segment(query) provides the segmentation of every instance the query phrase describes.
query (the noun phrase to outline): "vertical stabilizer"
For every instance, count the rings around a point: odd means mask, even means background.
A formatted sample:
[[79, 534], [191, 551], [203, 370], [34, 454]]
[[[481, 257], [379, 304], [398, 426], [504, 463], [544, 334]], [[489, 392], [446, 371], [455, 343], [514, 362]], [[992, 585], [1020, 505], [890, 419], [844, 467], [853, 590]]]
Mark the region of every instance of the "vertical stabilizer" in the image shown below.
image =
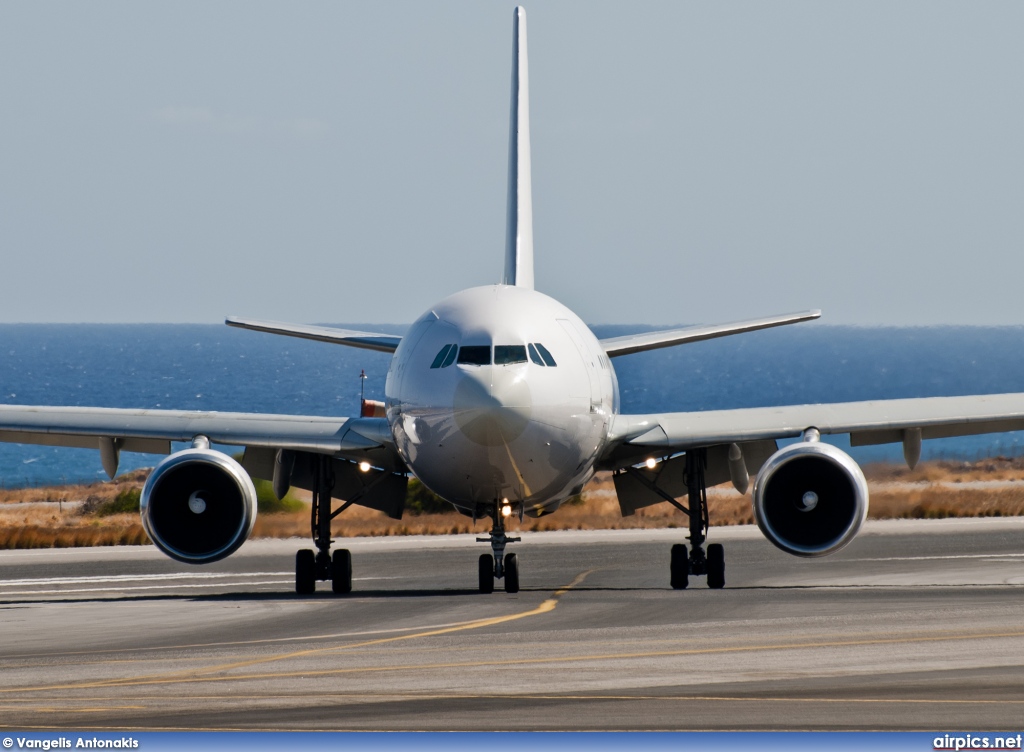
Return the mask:
[[517, 7], [514, 12], [513, 59], [512, 72], [507, 221], [506, 254], [503, 284], [512, 285], [533, 289], [534, 284], [532, 207], [530, 143], [529, 130], [529, 97], [528, 74], [526, 16], [524, 7]]

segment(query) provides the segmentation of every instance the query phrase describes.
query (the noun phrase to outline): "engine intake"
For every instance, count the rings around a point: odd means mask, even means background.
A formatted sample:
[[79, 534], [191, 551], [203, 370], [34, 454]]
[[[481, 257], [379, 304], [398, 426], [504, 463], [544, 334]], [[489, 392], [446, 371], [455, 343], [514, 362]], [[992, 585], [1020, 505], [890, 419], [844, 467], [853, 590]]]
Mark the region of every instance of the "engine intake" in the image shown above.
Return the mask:
[[867, 515], [868, 507], [868, 487], [862, 471], [853, 459], [836, 447], [821, 442], [803, 442], [784, 447], [769, 458], [755, 480], [752, 497], [755, 519], [763, 534], [777, 547], [791, 554], [808, 557], [825, 555], [841, 549], [855, 537]]
[[255, 488], [247, 472], [232, 458], [220, 452], [204, 448], [192, 448], [172, 454], [156, 466], [145, 483], [140, 502], [142, 525], [157, 547], [169, 556], [182, 562], [199, 564], [216, 561], [229, 555], [239, 548], [252, 531], [257, 511]]

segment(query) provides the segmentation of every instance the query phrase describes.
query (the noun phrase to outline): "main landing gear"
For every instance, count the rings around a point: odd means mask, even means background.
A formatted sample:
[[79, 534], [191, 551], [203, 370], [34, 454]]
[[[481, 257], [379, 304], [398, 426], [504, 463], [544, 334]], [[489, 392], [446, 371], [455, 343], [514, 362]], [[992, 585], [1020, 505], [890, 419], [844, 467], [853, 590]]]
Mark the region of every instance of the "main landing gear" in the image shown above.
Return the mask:
[[315, 591], [317, 581], [331, 580], [333, 593], [346, 594], [351, 591], [352, 583], [351, 553], [346, 549], [337, 549], [331, 555], [331, 520], [351, 505], [349, 501], [332, 511], [332, 492], [335, 480], [331, 471], [331, 458], [314, 454], [311, 458], [313, 479], [311, 514], [311, 532], [317, 552], [308, 549], [298, 550], [296, 557], [296, 593], [309, 594]]
[[704, 545], [709, 524], [706, 488], [704, 474], [707, 462], [706, 449], [689, 450], [685, 456], [685, 474], [688, 504], [686, 509], [673, 500], [674, 504], [689, 517], [689, 539], [693, 550], [689, 552], [685, 544], [674, 544], [671, 549], [670, 584], [673, 589], [684, 589], [689, 585], [689, 575], [699, 576], [706, 575], [708, 588], [721, 590], [725, 583], [725, 573], [724, 550], [722, 544], [709, 544], [705, 553]]
[[506, 543], [521, 541], [519, 537], [508, 537], [505, 532], [504, 521], [511, 513], [511, 506], [506, 502], [495, 501], [489, 512], [493, 522], [489, 538], [477, 538], [477, 542], [489, 542], [493, 553], [480, 555], [478, 565], [479, 589], [481, 593], [489, 594], [493, 592], [496, 579], [504, 579], [504, 586], [506, 593], [517, 593], [519, 589], [519, 576], [518, 559], [515, 553], [504, 554]]

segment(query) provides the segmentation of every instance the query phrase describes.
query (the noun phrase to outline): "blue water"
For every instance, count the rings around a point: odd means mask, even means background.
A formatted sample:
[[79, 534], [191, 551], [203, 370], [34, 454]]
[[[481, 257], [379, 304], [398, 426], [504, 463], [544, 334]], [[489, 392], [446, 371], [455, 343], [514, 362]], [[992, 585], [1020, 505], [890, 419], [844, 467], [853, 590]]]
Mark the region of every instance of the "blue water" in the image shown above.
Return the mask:
[[[361, 370], [366, 369], [366, 397], [381, 399], [389, 355], [211, 325], [14, 325], [0, 325], [0, 403], [245, 411], [351, 416], [358, 412]], [[614, 361], [619, 378], [623, 412], [663, 412], [854, 400], [1024, 391], [1024, 327], [853, 328], [811, 323], [622, 357]], [[89, 450], [0, 444], [0, 484], [7, 487], [104, 478], [97, 452]], [[971, 459], [997, 454], [1024, 455], [1024, 432], [925, 442], [923, 457]], [[858, 462], [901, 459], [901, 448], [897, 445], [849, 449]], [[124, 454], [122, 469], [152, 466], [154, 456]], [[597, 326], [597, 336], [614, 336], [651, 327]], [[404, 328], [363, 325], [358, 328], [399, 333]]]

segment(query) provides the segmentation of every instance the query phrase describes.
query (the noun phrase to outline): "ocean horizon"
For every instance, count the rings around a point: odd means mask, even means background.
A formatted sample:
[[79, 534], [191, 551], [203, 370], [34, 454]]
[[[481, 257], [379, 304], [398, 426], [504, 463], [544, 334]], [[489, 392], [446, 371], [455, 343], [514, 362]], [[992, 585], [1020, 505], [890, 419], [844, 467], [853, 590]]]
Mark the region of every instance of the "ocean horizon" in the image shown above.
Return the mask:
[[[0, 404], [88, 406], [352, 416], [358, 414], [362, 371], [366, 371], [366, 398], [381, 399], [390, 355], [209, 324], [0, 324]], [[1024, 392], [1024, 326], [853, 327], [808, 323], [614, 358], [624, 413], [672, 412], [893, 398]], [[0, 443], [0, 487], [104, 480], [98, 451]], [[925, 441], [922, 459], [973, 460], [988, 456], [1024, 454], [1024, 432]], [[862, 463], [903, 460], [900, 444], [851, 448], [844, 437], [828, 438]], [[637, 325], [594, 325], [599, 338], [666, 327]], [[121, 471], [155, 465], [158, 455], [122, 454]], [[368, 331], [402, 333], [404, 325], [341, 324]]]

